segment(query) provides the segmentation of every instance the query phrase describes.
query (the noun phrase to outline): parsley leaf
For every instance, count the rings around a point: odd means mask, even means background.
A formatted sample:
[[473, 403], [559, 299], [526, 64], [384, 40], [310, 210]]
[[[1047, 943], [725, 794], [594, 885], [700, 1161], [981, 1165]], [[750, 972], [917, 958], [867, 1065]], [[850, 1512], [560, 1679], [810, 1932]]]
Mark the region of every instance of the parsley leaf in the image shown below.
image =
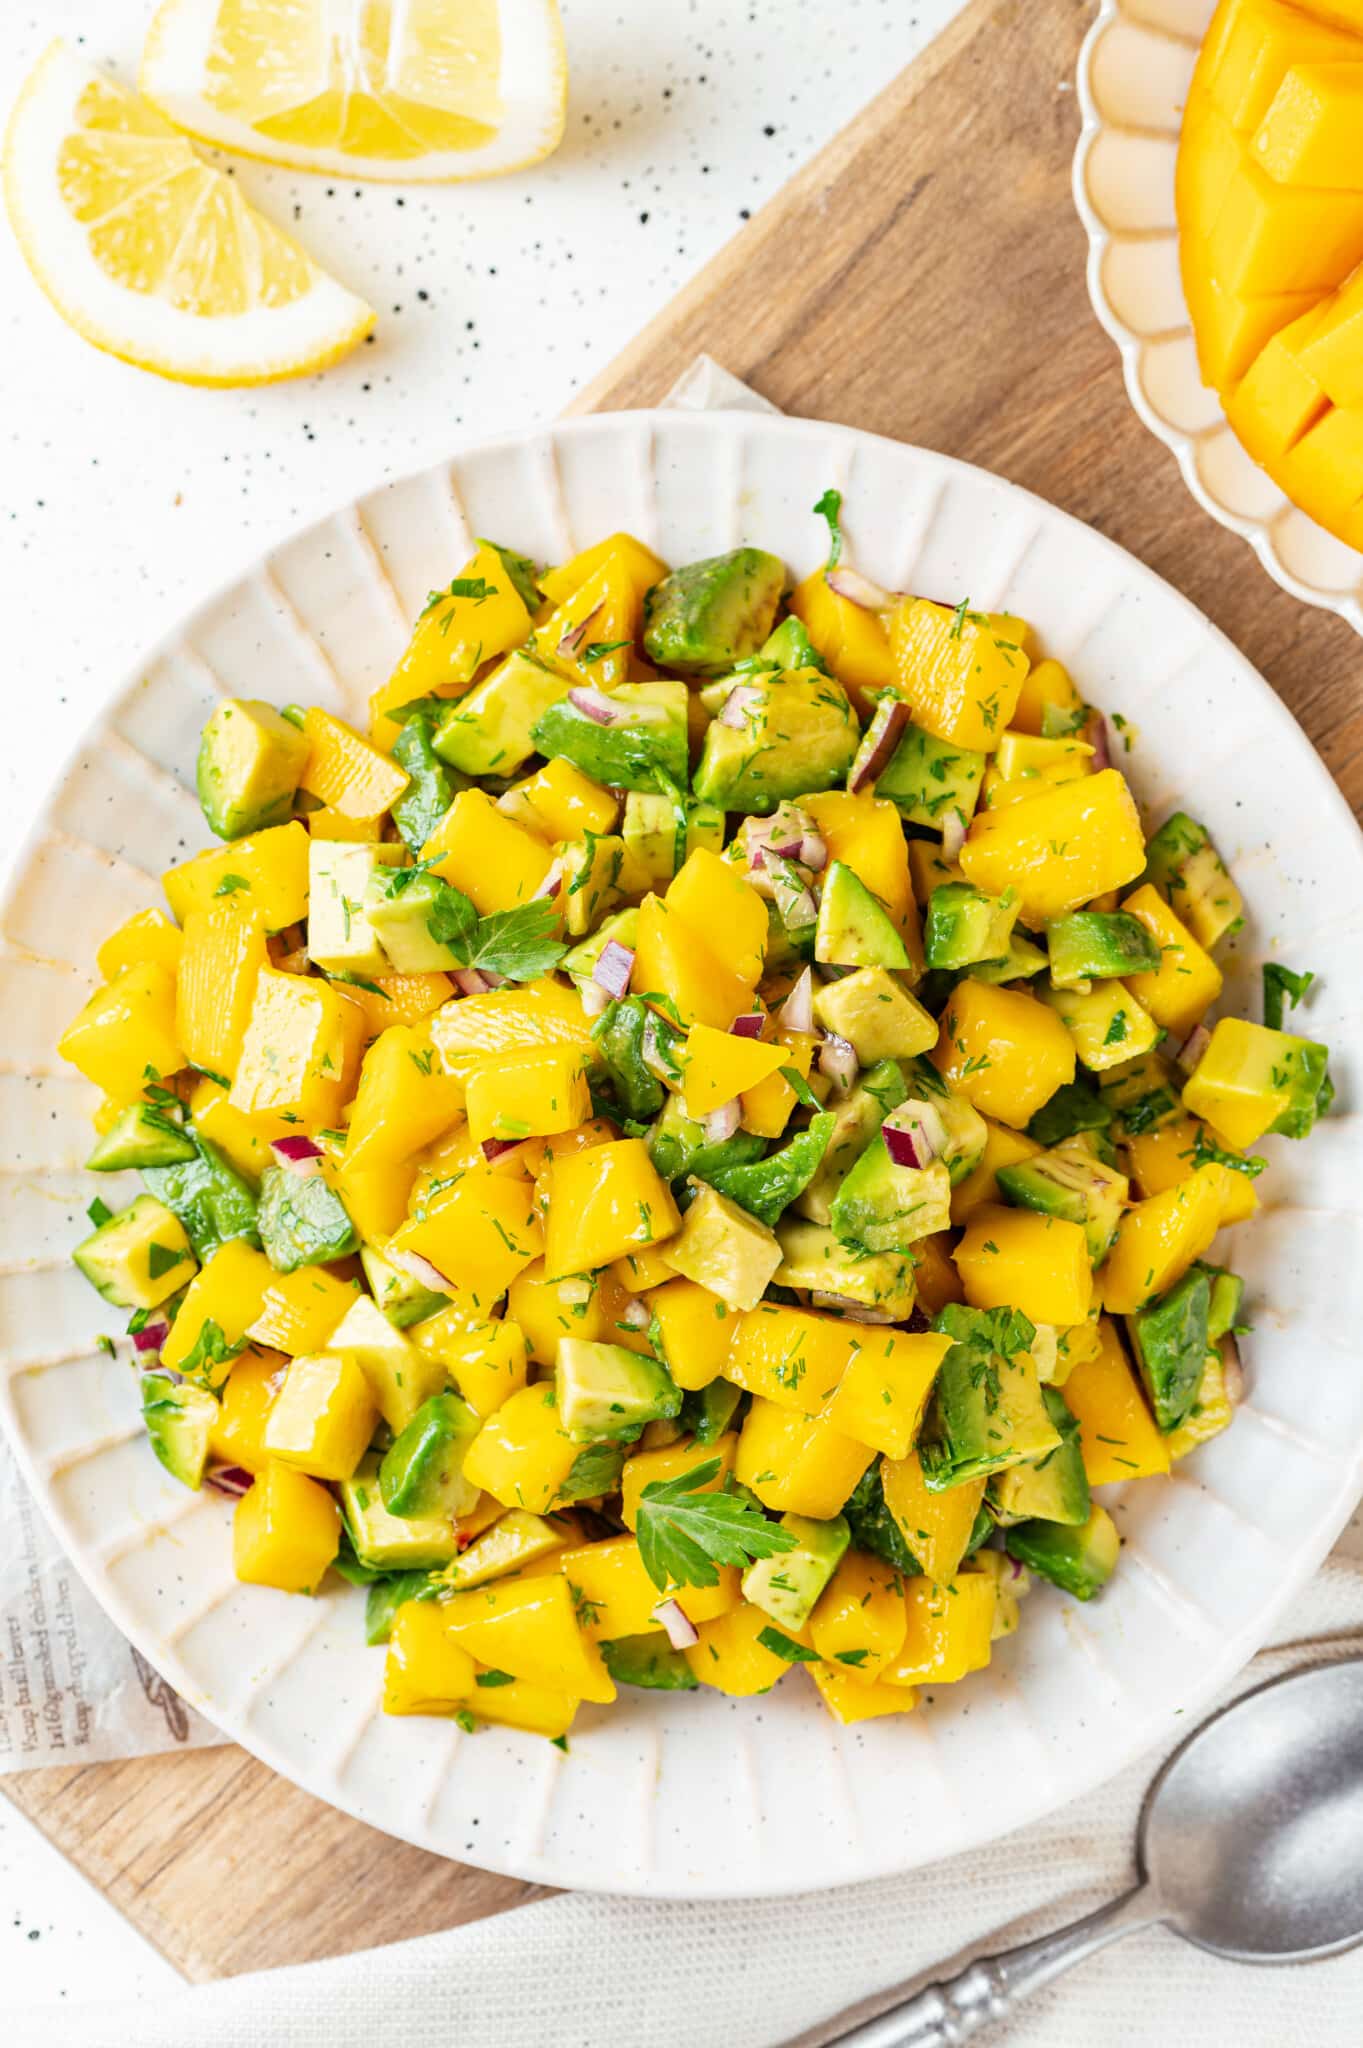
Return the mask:
[[1263, 996], [1263, 1021], [1269, 1028], [1282, 1029], [1285, 1007], [1294, 1009], [1306, 995], [1316, 976], [1313, 971], [1295, 972], [1276, 962], [1266, 962], [1262, 970]]
[[579, 664], [583, 666], [594, 665], [610, 653], [632, 645], [628, 640], [589, 642], [577, 657]]
[[[555, 936], [559, 914], [550, 900], [540, 899], [480, 918], [472, 900], [441, 878], [432, 876], [433, 894], [426, 921], [431, 937], [454, 953], [463, 967], [481, 969], [515, 980], [531, 980], [557, 967], [568, 948]], [[398, 879], [416, 874], [414, 869], [400, 871]]]
[[249, 879], [235, 873], [226, 873], [212, 893], [217, 897], [226, 896], [239, 891], [250, 891], [252, 886]]
[[513, 1675], [499, 1669], [489, 1669], [475, 1674], [475, 1683], [478, 1687], [496, 1688], [514, 1683]]
[[720, 1474], [720, 1460], [715, 1457], [667, 1481], [650, 1483], [643, 1488], [638, 1508], [636, 1533], [644, 1568], [660, 1591], [672, 1584], [717, 1586], [719, 1565], [740, 1565], [797, 1547], [794, 1534], [771, 1521], [736, 1494], [698, 1491]]
[[825, 519], [829, 528], [830, 541], [826, 567], [830, 569], [836, 566], [841, 559], [843, 544], [840, 520], [842, 493], [831, 487], [826, 489], [812, 509], [816, 515]]
[[148, 1248], [148, 1268], [149, 1276], [153, 1281], [158, 1280], [180, 1263], [185, 1255], [182, 1251], [163, 1245], [158, 1242], [152, 1242]]
[[87, 1207], [87, 1216], [96, 1229], [102, 1228], [112, 1218], [114, 1211], [97, 1195]]
[[788, 1663], [815, 1663], [820, 1661], [818, 1653], [801, 1645], [774, 1627], [767, 1626], [758, 1633], [757, 1640], [762, 1646]]
[[197, 1380], [200, 1384], [212, 1388], [226, 1376], [224, 1371], [213, 1372], [210, 1368], [226, 1368], [239, 1353], [246, 1348], [246, 1338], [230, 1343], [217, 1322], [209, 1318], [203, 1324], [192, 1348], [186, 1357], [177, 1362], [177, 1369], [185, 1379]]
[[1215, 1163], [1254, 1179], [1266, 1168], [1268, 1161], [1263, 1155], [1242, 1155], [1223, 1148], [1214, 1141], [1205, 1127], [1198, 1125], [1191, 1153], [1194, 1170], [1206, 1164]]
[[499, 587], [483, 578], [456, 577], [447, 587], [430, 591], [422, 615], [424, 616], [447, 599], [468, 598], [477, 606], [496, 593]]

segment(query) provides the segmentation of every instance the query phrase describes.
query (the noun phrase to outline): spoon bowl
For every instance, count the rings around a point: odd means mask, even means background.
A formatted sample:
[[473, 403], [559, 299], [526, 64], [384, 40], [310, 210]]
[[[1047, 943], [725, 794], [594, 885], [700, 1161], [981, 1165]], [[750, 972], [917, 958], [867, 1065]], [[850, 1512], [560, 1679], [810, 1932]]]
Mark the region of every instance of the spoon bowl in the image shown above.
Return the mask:
[[1337, 1953], [1363, 1940], [1363, 1658], [1298, 1671], [1257, 1689], [1206, 1721], [1168, 1761], [1147, 1795], [1140, 1823], [1139, 1860], [1165, 1922], [1193, 1943], [1228, 1959], [1249, 1962], [1304, 1961]]

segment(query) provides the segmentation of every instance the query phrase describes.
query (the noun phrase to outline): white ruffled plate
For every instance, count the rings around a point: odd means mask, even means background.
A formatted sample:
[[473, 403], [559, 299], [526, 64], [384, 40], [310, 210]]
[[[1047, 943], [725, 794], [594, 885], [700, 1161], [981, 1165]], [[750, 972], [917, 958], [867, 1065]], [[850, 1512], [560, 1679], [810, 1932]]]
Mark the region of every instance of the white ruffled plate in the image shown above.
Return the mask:
[[177, 1487], [149, 1454], [127, 1358], [101, 1355], [94, 1339], [120, 1322], [68, 1263], [84, 1224], [92, 1090], [55, 1056], [54, 1040], [91, 985], [96, 942], [123, 917], [160, 899], [159, 871], [208, 839], [191, 786], [199, 728], [222, 692], [324, 703], [357, 718], [402, 647], [410, 618], [485, 532], [549, 560], [625, 526], [679, 562], [750, 540], [779, 551], [798, 575], [821, 560], [825, 534], [809, 508], [830, 483], [844, 490], [853, 558], [875, 579], [1026, 614], [1097, 702], [1122, 711], [1141, 732], [1128, 769], [1153, 812], [1182, 804], [1205, 818], [1246, 892], [1251, 917], [1231, 964], [1231, 999], [1252, 1003], [1259, 959], [1282, 944], [1289, 962], [1322, 970], [1308, 1026], [1334, 1043], [1343, 1112], [1357, 1096], [1357, 1020], [1363, 1012], [1363, 842], [1324, 768], [1268, 686], [1185, 600], [1111, 543], [1019, 489], [944, 457], [837, 427], [753, 414], [599, 416], [497, 442], [376, 492], [288, 542], [175, 629], [126, 684], [59, 778], [0, 915], [0, 1001], [6, 1021], [0, 1111], [8, 1142], [0, 1188], [0, 1406], [31, 1484], [78, 1568], [118, 1624], [193, 1703], [270, 1765], [322, 1798], [427, 1849], [550, 1884], [682, 1896], [780, 1893], [891, 1873], [1003, 1835], [1103, 1780], [1189, 1715], [1250, 1655], [1343, 1527], [1363, 1477], [1363, 1264], [1356, 1120], [1341, 1112], [1301, 1148], [1272, 1140], [1266, 1214], [1235, 1250], [1250, 1278], [1249, 1398], [1231, 1433], [1116, 1507], [1127, 1544], [1114, 1584], [1090, 1609], [1042, 1589], [988, 1671], [907, 1718], [839, 1730], [798, 1672], [761, 1700], [626, 1692], [615, 1710], [583, 1709], [566, 1754], [532, 1737], [380, 1714], [381, 1654], [363, 1646], [360, 1594], [339, 1585], [313, 1602], [234, 1583], [226, 1501]]
[[1202, 385], [1179, 272], [1174, 204], [1174, 170], [1183, 107], [1199, 48], [1216, 0], [1104, 0], [1079, 56], [1078, 84], [1083, 123], [1072, 174], [1076, 201], [1089, 236], [1088, 285], [1097, 316], [1120, 348], [1128, 393], [1140, 417], [1176, 456], [1187, 484], [1206, 512], [1248, 541], [1271, 576], [1295, 597], [1337, 613], [1363, 633], [1363, 558], [1298, 510], [1245, 452], [1227, 423], [1217, 394]]

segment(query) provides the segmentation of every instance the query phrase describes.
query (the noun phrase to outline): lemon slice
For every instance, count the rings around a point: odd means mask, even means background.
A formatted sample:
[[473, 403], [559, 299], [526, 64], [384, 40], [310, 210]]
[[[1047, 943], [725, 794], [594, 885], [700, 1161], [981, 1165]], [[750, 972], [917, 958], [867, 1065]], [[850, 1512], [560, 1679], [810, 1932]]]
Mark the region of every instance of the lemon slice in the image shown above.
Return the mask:
[[524, 167], [550, 154], [563, 135], [567, 72], [557, 0], [163, 0], [147, 36], [139, 81], [142, 91], [169, 119], [194, 136], [235, 151], [304, 169], [358, 178], [434, 182], [480, 177]]
[[6, 204], [15, 233], [34, 276], [63, 317], [92, 344], [143, 368], [187, 382], [227, 385], [259, 383], [324, 368], [358, 343], [375, 322], [370, 308], [319, 269], [298, 245], [246, 204], [232, 179], [202, 163], [186, 140], [156, 112], [56, 42], [46, 51], [19, 94], [5, 140], [3, 171]]

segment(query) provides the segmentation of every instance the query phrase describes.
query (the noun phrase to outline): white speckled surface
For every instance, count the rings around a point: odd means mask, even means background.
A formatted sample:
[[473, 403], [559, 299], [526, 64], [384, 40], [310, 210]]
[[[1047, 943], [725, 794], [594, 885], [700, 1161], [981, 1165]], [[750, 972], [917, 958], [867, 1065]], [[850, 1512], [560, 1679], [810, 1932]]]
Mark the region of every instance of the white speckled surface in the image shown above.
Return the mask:
[[[539, 173], [442, 193], [350, 187], [242, 165], [242, 185], [381, 310], [377, 341], [324, 378], [252, 394], [201, 394], [162, 384], [98, 356], [65, 331], [31, 283], [7, 234], [0, 230], [0, 597], [6, 620], [7, 684], [26, 742], [0, 760], [0, 860], [6, 860], [37, 808], [45, 777], [30, 770], [34, 747], [55, 764], [131, 657], [191, 601], [280, 535], [351, 494], [459, 443], [556, 411], [771, 193], [958, 10], [959, 0], [842, 0], [834, 38], [820, 0], [701, 0], [643, 11], [620, 0], [565, 0], [572, 82], [568, 139]], [[0, 1801], [0, 1961], [6, 2004], [135, 1993], [174, 1974], [14, 1811]], [[129, 76], [147, 7], [139, 0], [9, 0], [0, 19], [0, 95], [9, 91], [52, 34], [63, 33]]]

